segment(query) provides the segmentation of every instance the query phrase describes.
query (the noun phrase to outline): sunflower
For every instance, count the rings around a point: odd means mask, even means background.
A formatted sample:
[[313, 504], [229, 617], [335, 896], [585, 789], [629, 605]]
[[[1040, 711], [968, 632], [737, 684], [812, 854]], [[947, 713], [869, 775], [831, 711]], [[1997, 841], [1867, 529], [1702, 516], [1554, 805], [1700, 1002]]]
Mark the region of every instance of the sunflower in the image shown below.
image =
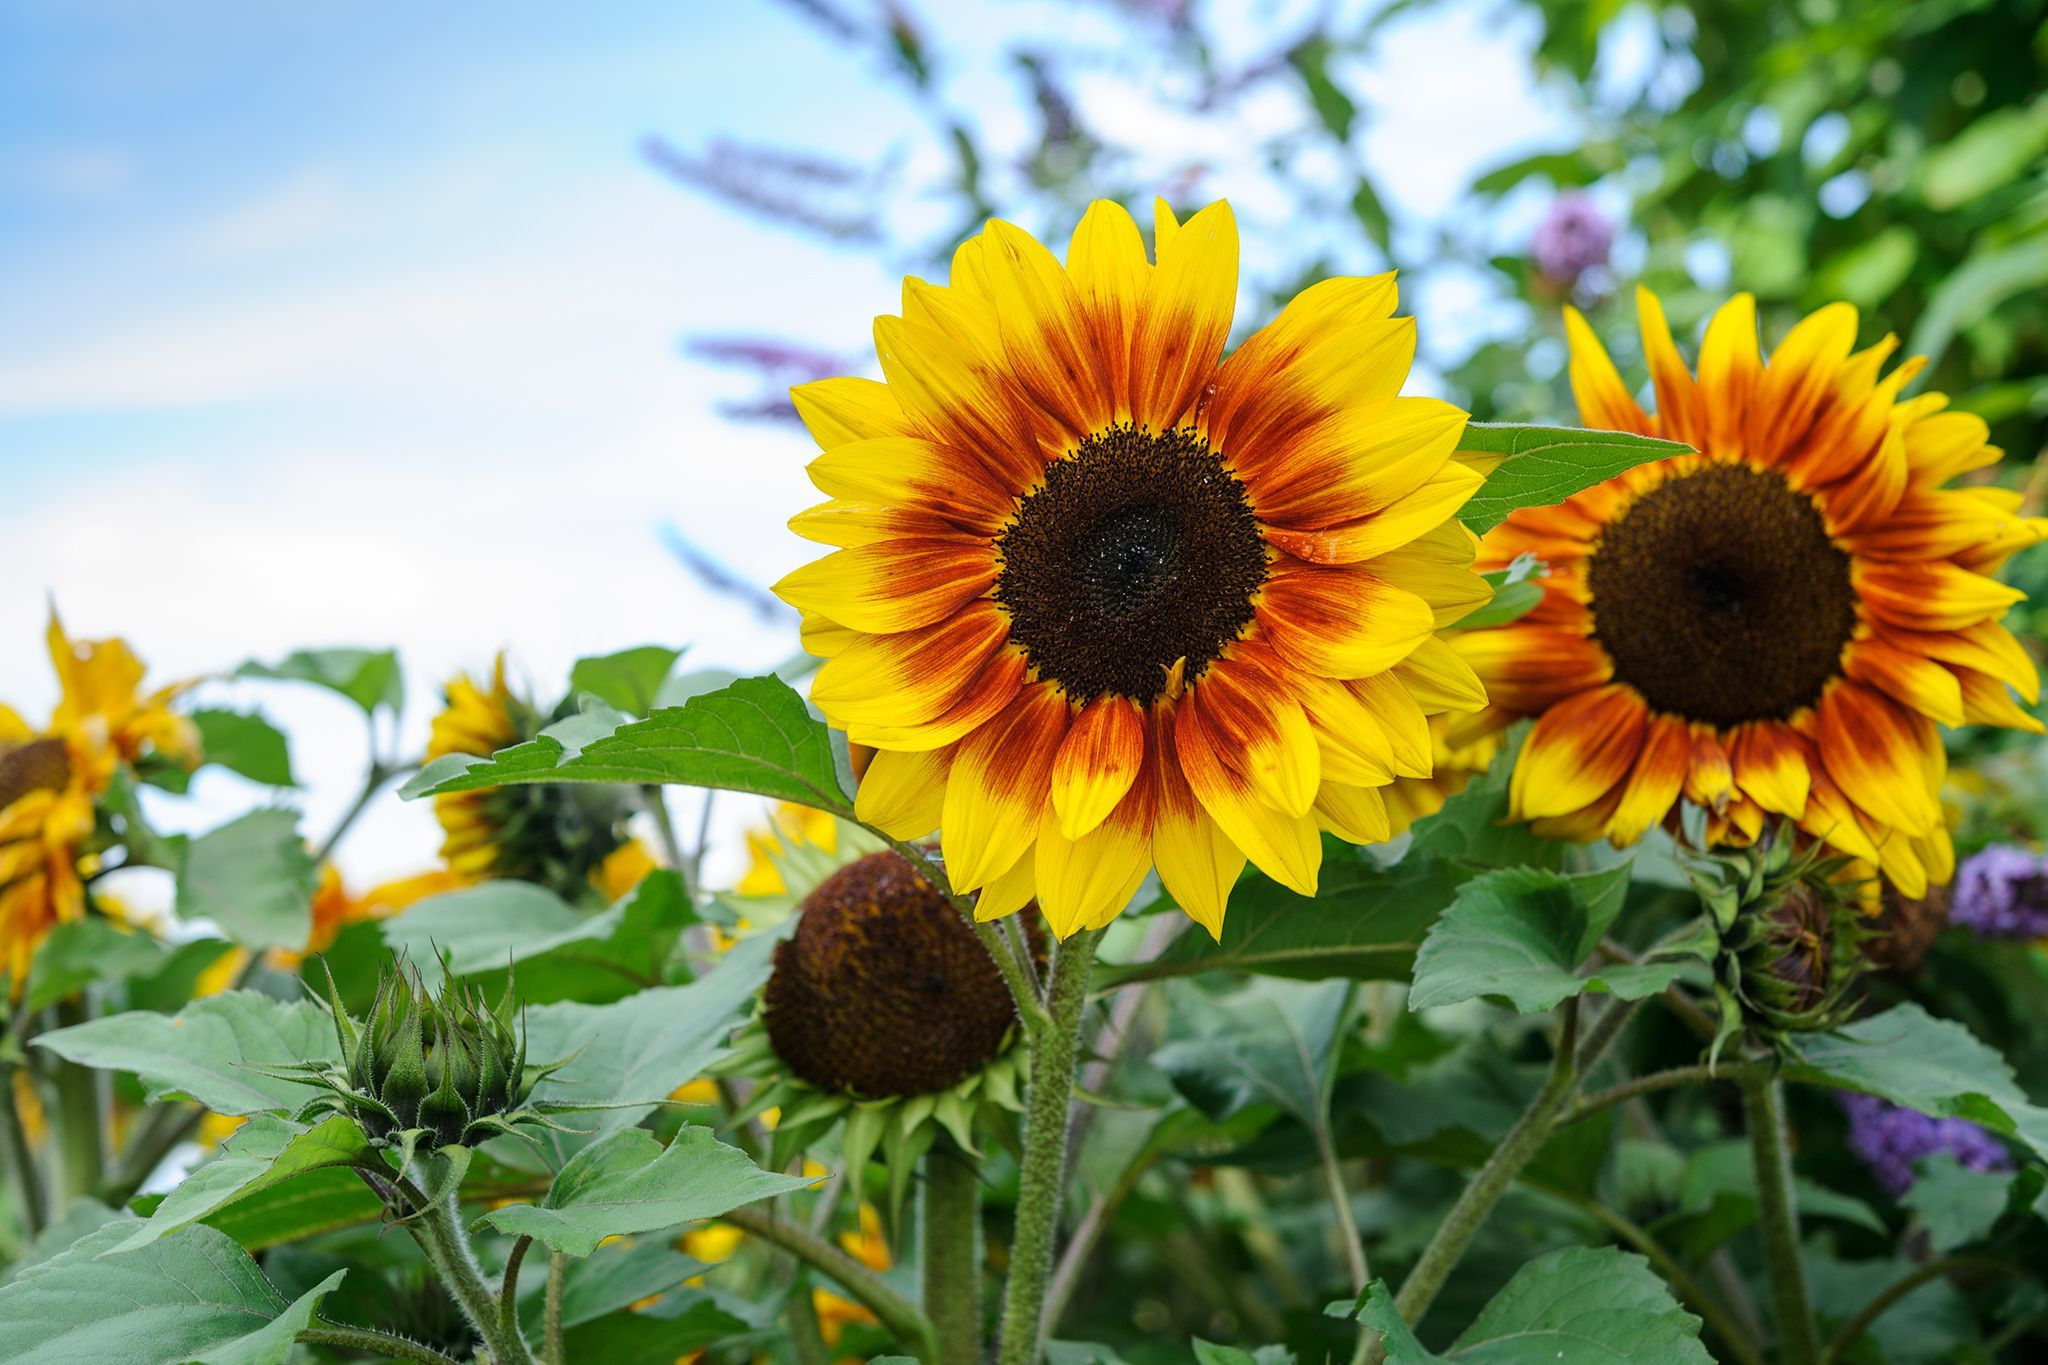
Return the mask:
[[1414, 355], [1414, 322], [1396, 318], [1392, 275], [1319, 282], [1223, 360], [1237, 289], [1237, 233], [1229, 207], [1217, 202], [1180, 225], [1162, 203], [1156, 213], [1157, 265], [1121, 207], [1097, 202], [1076, 229], [1065, 266], [1022, 230], [997, 220], [957, 250], [947, 288], [906, 280], [902, 314], [875, 323], [884, 382], [842, 377], [797, 387], [793, 400], [824, 452], [808, 469], [829, 500], [792, 520], [797, 534], [839, 549], [781, 580], [776, 591], [803, 614], [806, 645], [825, 658], [810, 695], [852, 742], [878, 750], [856, 798], [861, 818], [904, 839], [940, 831], [948, 877], [991, 919], [1036, 900], [1059, 935], [1108, 922], [1153, 867], [1178, 904], [1215, 934], [1246, 859], [1296, 891], [1314, 893], [1321, 859], [1319, 825], [1357, 843], [1387, 838], [1386, 783], [1431, 772], [1428, 714], [1483, 705], [1478, 679], [1436, 633], [1490, 597], [1456, 514], [1483, 476], [1454, 457], [1466, 414], [1443, 401], [1397, 396]]
[[1418, 821], [1440, 811], [1448, 799], [1463, 791], [1472, 779], [1486, 772], [1502, 748], [1498, 734], [1484, 733], [1454, 747], [1447, 739], [1448, 719], [1440, 715], [1429, 718], [1434, 771], [1427, 777], [1399, 777], [1385, 788], [1383, 794], [1389, 816], [1391, 836], [1404, 833]]
[[1946, 768], [1938, 726], [1986, 723], [2042, 731], [2011, 695], [2038, 700], [2036, 668], [1999, 619], [2023, 595], [1989, 577], [2011, 553], [2048, 535], [2048, 522], [2018, 515], [2018, 495], [1994, 486], [1945, 487], [1951, 478], [1999, 459], [1980, 417], [1947, 410], [1943, 395], [1899, 396], [1924, 363], [1914, 358], [1883, 374], [1897, 338], [1854, 352], [1858, 314], [1846, 304], [1828, 305], [1797, 324], [1764, 364], [1750, 296], [1736, 295], [1706, 327], [1696, 379], [1679, 356], [1655, 296], [1637, 293], [1657, 412], [1639, 408], [1582, 317], [1568, 310], [1572, 385], [1587, 425], [1679, 438], [1701, 452], [1640, 466], [1551, 508], [1518, 510], [1486, 537], [1480, 562], [1499, 567], [1528, 552], [1550, 564], [1541, 605], [1510, 625], [1465, 633], [1455, 643], [1485, 681], [1494, 706], [1455, 738], [1536, 716], [1510, 785], [1511, 812], [1548, 836], [1629, 843], [1660, 821], [1676, 825], [1682, 801], [1704, 808], [1710, 844], [1747, 845], [1773, 815], [1878, 870], [1907, 897], [1949, 878], [1954, 857], [1937, 794]]
[[[590, 887], [609, 900], [625, 893], [654, 866], [651, 856], [624, 832], [629, 809], [622, 789], [606, 786], [535, 786], [496, 788], [435, 796], [435, 814], [445, 833], [441, 853], [450, 871], [472, 882], [507, 877], [539, 883], [572, 900]], [[498, 656], [488, 685], [463, 674], [446, 684], [444, 709], [432, 720], [427, 760], [451, 754], [488, 755], [533, 739], [554, 717], [513, 692], [506, 682], [504, 657]]]

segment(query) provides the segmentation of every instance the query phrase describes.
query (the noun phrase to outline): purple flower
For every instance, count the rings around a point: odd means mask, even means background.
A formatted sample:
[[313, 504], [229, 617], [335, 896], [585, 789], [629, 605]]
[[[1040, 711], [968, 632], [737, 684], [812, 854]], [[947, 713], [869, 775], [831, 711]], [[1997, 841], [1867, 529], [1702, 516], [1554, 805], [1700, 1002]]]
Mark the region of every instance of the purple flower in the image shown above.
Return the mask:
[[1850, 1121], [1848, 1144], [1895, 1197], [1905, 1194], [1915, 1181], [1914, 1164], [1940, 1152], [1952, 1156], [1963, 1168], [1975, 1171], [2010, 1170], [2011, 1160], [2004, 1146], [1982, 1126], [1963, 1119], [1931, 1117], [1873, 1096], [1845, 1092], [1838, 1097]]
[[1587, 195], [1567, 194], [1556, 197], [1536, 230], [1530, 251], [1538, 272], [1555, 283], [1570, 286], [1586, 271], [1606, 264], [1614, 235], [1614, 227]]
[[2008, 845], [1992, 845], [1961, 864], [1955, 885], [1949, 920], [1985, 938], [2035, 938], [2048, 936], [2048, 859]]

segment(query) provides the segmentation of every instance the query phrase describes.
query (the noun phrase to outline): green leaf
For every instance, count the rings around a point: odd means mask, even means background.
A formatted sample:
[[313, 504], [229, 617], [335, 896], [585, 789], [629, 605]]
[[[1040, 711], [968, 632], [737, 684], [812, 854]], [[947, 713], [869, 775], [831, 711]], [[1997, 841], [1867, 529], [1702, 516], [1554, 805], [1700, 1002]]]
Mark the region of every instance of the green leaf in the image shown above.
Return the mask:
[[[635, 1124], [677, 1088], [696, 1077], [723, 1052], [726, 1037], [752, 1003], [769, 970], [775, 937], [764, 932], [743, 940], [725, 954], [714, 971], [690, 985], [644, 990], [610, 1005], [596, 1006], [566, 1001], [527, 1010], [528, 1058], [540, 1063], [575, 1055], [575, 1060], [549, 1081], [539, 1097], [551, 1103], [634, 1104], [589, 1115], [588, 1123], [599, 1133]], [[549, 1134], [546, 1140], [563, 1149], [567, 1135]]]
[[1494, 595], [1488, 603], [1460, 621], [1459, 629], [1479, 629], [1504, 625], [1519, 619], [1541, 603], [1544, 593], [1542, 585], [1530, 577], [1542, 565], [1531, 556], [1521, 555], [1506, 569], [1489, 572], [1482, 576], [1493, 586]]
[[298, 833], [296, 813], [282, 809], [256, 810], [197, 839], [188, 846], [178, 879], [175, 906], [180, 919], [211, 919], [241, 945], [257, 949], [280, 947], [299, 949], [306, 944], [311, 928], [311, 900], [318, 873]]
[[360, 1165], [369, 1159], [370, 1141], [350, 1117], [336, 1114], [311, 1129], [267, 1114], [259, 1114], [231, 1135], [220, 1156], [196, 1169], [159, 1204], [146, 1222], [113, 1250], [123, 1252], [135, 1250], [209, 1216], [231, 1204], [305, 1172], [327, 1167]]
[[382, 706], [395, 715], [402, 709], [404, 693], [402, 674], [395, 651], [354, 648], [299, 650], [273, 665], [251, 660], [239, 666], [234, 676], [241, 678], [300, 681], [323, 687], [351, 700], [367, 714]]
[[708, 1346], [731, 1342], [763, 1329], [764, 1325], [736, 1315], [729, 1301], [704, 1291], [686, 1291], [644, 1312], [616, 1312], [569, 1329], [564, 1335], [564, 1356], [566, 1360], [602, 1362], [606, 1365], [668, 1365]]
[[33, 958], [22, 1004], [24, 1011], [32, 1014], [95, 983], [123, 981], [162, 969], [168, 953], [152, 935], [121, 929], [108, 919], [96, 916], [59, 924], [45, 940]]
[[136, 1220], [87, 1196], [78, 1196], [65, 1206], [55, 1219], [45, 1225], [32, 1241], [0, 1270], [0, 1286], [3, 1286], [33, 1266], [41, 1264], [69, 1249], [80, 1240], [110, 1223], [120, 1221], [124, 1226], [133, 1225]]
[[338, 1271], [292, 1303], [283, 1299], [242, 1248], [214, 1229], [192, 1226], [138, 1251], [109, 1255], [130, 1230], [124, 1219], [101, 1228], [62, 1253], [23, 1272], [0, 1291], [0, 1357], [15, 1365], [64, 1365], [84, 1361], [153, 1363], [201, 1362], [205, 1365], [283, 1365], [320, 1302], [343, 1278]]
[[606, 1237], [652, 1231], [717, 1216], [745, 1204], [809, 1186], [815, 1180], [761, 1171], [742, 1151], [718, 1142], [708, 1128], [684, 1127], [666, 1149], [647, 1131], [629, 1127], [588, 1146], [567, 1161], [541, 1204], [512, 1204], [489, 1211], [478, 1221], [510, 1236], [526, 1236], [573, 1257], [590, 1256]]
[[259, 714], [202, 708], [189, 714], [200, 734], [204, 761], [224, 767], [261, 784], [277, 787], [296, 786], [290, 765], [288, 744], [285, 735]]
[[353, 1171], [340, 1167], [320, 1167], [256, 1189], [207, 1214], [201, 1222], [228, 1235], [250, 1252], [297, 1242], [323, 1232], [378, 1222], [385, 1212], [381, 1202]]
[[2048, 286], [2048, 233], [2038, 233], [2009, 244], [1978, 249], [1936, 287], [1912, 332], [1907, 352], [1927, 357], [1931, 367], [1940, 362], [1957, 332], [2015, 297]]
[[1933, 1116], [1965, 1118], [2028, 1143], [2038, 1155], [2048, 1156], [2048, 1110], [2035, 1106], [2017, 1084], [2005, 1059], [1957, 1022], [1933, 1018], [1917, 1004], [1902, 1004], [1824, 1035], [1802, 1035], [1798, 1041], [1800, 1059], [1786, 1069], [1787, 1079], [1861, 1091]]
[[1569, 875], [1524, 868], [1491, 872], [1463, 884], [1454, 902], [1431, 929], [1417, 956], [1409, 1008], [1421, 1009], [1482, 996], [1503, 996], [1521, 1013], [1546, 1012], [1561, 1001], [1589, 990], [1603, 990], [1632, 1001], [1660, 991], [1686, 970], [1686, 958], [1607, 966], [1581, 977], [1576, 968], [1591, 953], [1620, 910], [1627, 888], [1630, 868], [1625, 864], [1599, 872]]
[[253, 1067], [272, 1067], [339, 1057], [333, 1026], [324, 1011], [310, 1002], [283, 1003], [255, 991], [229, 991], [194, 1001], [172, 1016], [146, 1011], [131, 1011], [36, 1035], [34, 1044], [84, 1066], [135, 1073], [143, 1085], [148, 1104], [171, 1098], [191, 1099], [225, 1115], [246, 1115], [264, 1111], [294, 1109], [318, 1093], [317, 1088], [264, 1075]]
[[1261, 1347], [1257, 1352], [1251, 1352], [1235, 1347], [1215, 1344], [1195, 1337], [1191, 1343], [1196, 1365], [1295, 1365], [1296, 1357], [1284, 1347], [1278, 1346]]
[[[565, 1267], [561, 1297], [561, 1320], [567, 1328], [628, 1309], [632, 1304], [668, 1292], [703, 1272], [704, 1265], [657, 1240], [622, 1240], [600, 1246], [590, 1257], [571, 1261]], [[531, 1292], [523, 1294], [519, 1305], [522, 1323], [534, 1341], [544, 1326], [545, 1297], [543, 1277], [534, 1276]]]
[[1335, 1057], [1354, 998], [1354, 988], [1348, 982], [1334, 981], [1311, 986], [1273, 985], [1255, 999], [1210, 1020], [1213, 1031], [1206, 1036], [1172, 1043], [1153, 1054], [1151, 1062], [1173, 1079], [1176, 1087], [1212, 1120], [1222, 1120], [1252, 1104], [1276, 1104], [1314, 1132], [1326, 1129]]
[[1550, 1252], [1524, 1264], [1442, 1356], [1424, 1350], [1393, 1309], [1393, 1296], [1382, 1280], [1369, 1287], [1358, 1308], [1362, 1321], [1382, 1333], [1389, 1365], [1435, 1365], [1439, 1362], [1471, 1362], [1475, 1365], [1607, 1365], [1623, 1361], [1654, 1361], [1661, 1365], [1711, 1365], [1711, 1358], [1698, 1340], [1700, 1320], [1683, 1310], [1643, 1257], [1606, 1248], [1570, 1248]]
[[1223, 969], [1308, 980], [1331, 978], [1400, 980], [1407, 976], [1429, 924], [1451, 900], [1457, 880], [1452, 870], [1435, 859], [1411, 857], [1393, 868], [1380, 868], [1354, 850], [1328, 854], [1317, 898], [1304, 898], [1263, 876], [1254, 875], [1236, 888], [1218, 940], [1196, 927], [1185, 931], [1154, 960], [1125, 967], [1106, 966], [1097, 972], [1097, 985], [1118, 985]]
[[1692, 452], [1685, 444], [1622, 432], [1468, 422], [1459, 450], [1506, 456], [1459, 513], [1461, 522], [1481, 535], [1521, 507], [1551, 505], [1640, 464]]
[[1348, 142], [1358, 113], [1356, 102], [1331, 77], [1328, 66], [1332, 50], [1330, 42], [1319, 34], [1295, 46], [1287, 56], [1304, 82], [1314, 109], [1327, 130], [1340, 143]]
[[1937, 1153], [1918, 1163], [1914, 1185], [1899, 1202], [1918, 1214], [1934, 1251], [1943, 1254], [1984, 1238], [2006, 1211], [2016, 1175], [2013, 1171], [1978, 1171], [1964, 1168], [1950, 1153]]
[[573, 755], [556, 739], [546, 735], [488, 758], [451, 754], [427, 766], [401, 789], [407, 798], [521, 783], [579, 781], [690, 785], [740, 791], [799, 803], [851, 817], [851, 805], [836, 773], [828, 729], [787, 684], [773, 677], [743, 679], [587, 742]]
[[633, 648], [608, 655], [581, 658], [573, 665], [570, 677], [572, 691], [592, 694], [616, 709], [635, 716], [643, 716], [655, 708], [658, 696], [683, 650], [651, 645]]

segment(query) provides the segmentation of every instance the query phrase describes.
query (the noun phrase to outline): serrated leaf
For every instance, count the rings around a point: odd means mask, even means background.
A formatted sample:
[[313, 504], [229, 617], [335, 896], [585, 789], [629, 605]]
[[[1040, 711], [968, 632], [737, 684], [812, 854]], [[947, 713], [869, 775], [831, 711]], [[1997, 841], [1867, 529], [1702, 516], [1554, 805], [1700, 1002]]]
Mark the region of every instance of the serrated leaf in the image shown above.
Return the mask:
[[286, 1302], [244, 1250], [215, 1229], [193, 1226], [135, 1252], [106, 1255], [129, 1231], [125, 1220], [106, 1225], [58, 1255], [27, 1270], [0, 1291], [0, 1357], [14, 1365], [68, 1365], [82, 1361], [132, 1362], [136, 1365], [283, 1365], [322, 1299], [343, 1279], [338, 1271], [295, 1301]]
[[249, 813], [198, 838], [188, 846], [178, 878], [175, 906], [180, 919], [209, 919], [236, 941], [247, 948], [303, 948], [311, 930], [311, 902], [317, 871], [298, 833], [296, 813], [281, 809], [264, 809]]
[[1184, 932], [1152, 961], [1126, 966], [1107, 965], [1097, 970], [1097, 985], [1116, 985], [1225, 969], [1306, 980], [1333, 978], [1398, 980], [1407, 977], [1428, 926], [1451, 900], [1459, 874], [1435, 859], [1412, 857], [1392, 868], [1380, 868], [1352, 849], [1328, 855], [1317, 897], [1305, 898], [1256, 873], [1235, 889], [1219, 940], [1196, 928]]
[[771, 676], [739, 681], [586, 742], [577, 753], [566, 752], [561, 742], [547, 735], [486, 758], [451, 754], [430, 764], [401, 789], [410, 798], [510, 784], [575, 781], [677, 784], [733, 790], [792, 801], [851, 817], [851, 804], [836, 774], [829, 731], [787, 684]]
[[1944, 1254], [1985, 1237], [2007, 1210], [2010, 1193], [2017, 1177], [2014, 1171], [1981, 1171], [1964, 1168], [1950, 1153], [1937, 1153], [1918, 1163], [1914, 1185], [1899, 1202], [1918, 1214], [1933, 1251]]
[[628, 649], [607, 655], [581, 658], [572, 667], [570, 678], [572, 692], [589, 693], [622, 712], [642, 717], [654, 708], [663, 687], [683, 650], [653, 645]]
[[384, 1215], [384, 1204], [352, 1170], [339, 1167], [321, 1167], [250, 1192], [204, 1216], [202, 1222], [227, 1234], [251, 1253], [309, 1238], [319, 1233], [378, 1222]]
[[244, 1198], [303, 1173], [322, 1168], [363, 1164], [371, 1151], [368, 1138], [348, 1116], [336, 1115], [311, 1128], [261, 1113], [235, 1131], [218, 1157], [198, 1167], [167, 1195], [144, 1224], [112, 1250], [119, 1253], [135, 1250], [203, 1219]]
[[264, 785], [276, 787], [296, 786], [290, 763], [288, 742], [284, 734], [259, 714], [216, 709], [201, 709], [191, 712], [189, 718], [199, 731], [204, 762], [218, 765]]
[[1577, 970], [1617, 916], [1626, 893], [1630, 868], [1625, 865], [1576, 876], [1523, 868], [1491, 872], [1463, 884], [1451, 906], [1431, 929], [1417, 956], [1409, 1008], [1421, 1009], [1483, 996], [1503, 996], [1521, 1013], [1541, 1012], [1587, 990], [1606, 991], [1632, 1001], [1662, 990], [1698, 960], [1682, 957], [1601, 967], [1583, 976]]
[[192, 1099], [221, 1114], [244, 1115], [270, 1110], [293, 1110], [319, 1092], [318, 1088], [268, 1076], [254, 1069], [338, 1058], [334, 1029], [325, 1012], [311, 1002], [284, 1003], [253, 991], [229, 991], [191, 1002], [175, 1015], [135, 1010], [36, 1035], [34, 1044], [84, 1066], [135, 1073], [144, 1086], [146, 1103], [171, 1098]]
[[241, 678], [307, 682], [327, 689], [350, 700], [368, 714], [382, 707], [396, 715], [403, 706], [403, 678], [395, 651], [354, 648], [331, 648], [296, 651], [274, 665], [252, 660], [239, 665], [234, 676]]
[[1468, 423], [1459, 444], [1460, 451], [1505, 456], [1461, 510], [1458, 518], [1475, 533], [1484, 534], [1518, 508], [1552, 505], [1640, 464], [1690, 453], [1691, 446], [1632, 433], [1508, 424]]
[[1698, 1339], [1700, 1320], [1682, 1309], [1643, 1257], [1606, 1248], [1570, 1248], [1550, 1252], [1523, 1265], [1444, 1354], [1424, 1350], [1393, 1309], [1393, 1296], [1383, 1281], [1375, 1281], [1360, 1301], [1359, 1317], [1382, 1335], [1388, 1365], [1438, 1365], [1442, 1362], [1469, 1362], [1473, 1365], [1612, 1365], [1616, 1362], [1655, 1361], [1662, 1365], [1711, 1365], [1711, 1358]]
[[653, 1231], [723, 1214], [739, 1206], [809, 1186], [813, 1179], [781, 1175], [759, 1169], [743, 1152], [719, 1142], [708, 1128], [684, 1127], [666, 1148], [645, 1130], [633, 1128], [613, 1133], [583, 1149], [566, 1162], [541, 1204], [512, 1204], [487, 1212], [478, 1222], [510, 1236], [526, 1236], [573, 1257], [589, 1256], [606, 1237]]
[[113, 1222], [132, 1225], [137, 1221], [126, 1213], [111, 1208], [87, 1196], [80, 1196], [70, 1201], [55, 1218], [44, 1226], [31, 1242], [0, 1270], [0, 1287], [34, 1266], [43, 1263], [67, 1250], [83, 1238]]

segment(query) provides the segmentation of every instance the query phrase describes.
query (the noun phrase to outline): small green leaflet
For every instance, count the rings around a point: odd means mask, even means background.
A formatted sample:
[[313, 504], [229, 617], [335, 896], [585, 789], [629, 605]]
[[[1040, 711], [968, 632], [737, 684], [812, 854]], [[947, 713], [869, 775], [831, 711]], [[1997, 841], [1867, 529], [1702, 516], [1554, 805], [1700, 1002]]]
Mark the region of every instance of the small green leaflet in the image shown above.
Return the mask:
[[161, 1202], [146, 1221], [113, 1250], [122, 1253], [143, 1247], [256, 1193], [303, 1173], [328, 1167], [357, 1165], [369, 1161], [370, 1142], [350, 1117], [336, 1114], [311, 1129], [268, 1114], [259, 1114], [234, 1133], [219, 1156], [196, 1169]]
[[1468, 423], [1459, 444], [1459, 451], [1506, 456], [1459, 513], [1460, 520], [1475, 533], [1484, 534], [1518, 508], [1552, 505], [1640, 464], [1693, 452], [1688, 445], [1632, 433], [1506, 424]]
[[286, 737], [260, 714], [216, 709], [199, 709], [189, 715], [200, 734], [203, 759], [262, 784], [277, 787], [295, 787]]
[[785, 682], [772, 676], [742, 680], [585, 741], [571, 754], [559, 739], [545, 735], [487, 758], [450, 754], [427, 766], [401, 789], [408, 798], [522, 783], [579, 781], [690, 785], [740, 791], [798, 803], [850, 817], [852, 805], [836, 773], [829, 730]]
[[241, 664], [234, 673], [237, 678], [308, 682], [325, 688], [353, 702], [367, 714], [381, 707], [396, 715], [403, 706], [404, 688], [398, 658], [394, 651], [351, 648], [299, 650], [273, 665], [253, 660]]

